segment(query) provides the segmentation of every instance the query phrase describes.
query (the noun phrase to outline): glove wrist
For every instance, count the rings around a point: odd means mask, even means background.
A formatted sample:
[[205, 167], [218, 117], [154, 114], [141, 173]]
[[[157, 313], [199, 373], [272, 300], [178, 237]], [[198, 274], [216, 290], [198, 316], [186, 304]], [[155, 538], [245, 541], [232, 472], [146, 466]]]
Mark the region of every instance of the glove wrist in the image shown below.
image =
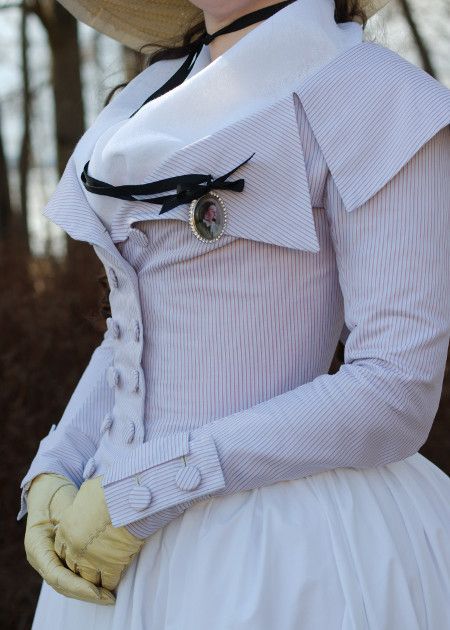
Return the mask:
[[45, 517], [53, 523], [57, 522], [65, 508], [72, 503], [78, 490], [77, 486], [69, 479], [62, 475], [54, 473], [41, 473], [34, 478], [31, 483], [28, 492], [27, 500], [28, 508], [28, 516], [41, 518]]

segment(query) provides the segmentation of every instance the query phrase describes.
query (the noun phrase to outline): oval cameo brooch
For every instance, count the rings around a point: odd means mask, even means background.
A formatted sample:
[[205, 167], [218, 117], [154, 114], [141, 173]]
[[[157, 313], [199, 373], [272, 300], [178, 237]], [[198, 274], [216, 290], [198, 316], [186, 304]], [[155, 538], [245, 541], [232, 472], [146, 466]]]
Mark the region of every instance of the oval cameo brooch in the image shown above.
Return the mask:
[[191, 202], [189, 216], [189, 223], [194, 234], [198, 239], [204, 242], [213, 242], [218, 240], [222, 235], [226, 226], [227, 220], [227, 212], [225, 204], [219, 195], [213, 192], [209, 192], [199, 198]]

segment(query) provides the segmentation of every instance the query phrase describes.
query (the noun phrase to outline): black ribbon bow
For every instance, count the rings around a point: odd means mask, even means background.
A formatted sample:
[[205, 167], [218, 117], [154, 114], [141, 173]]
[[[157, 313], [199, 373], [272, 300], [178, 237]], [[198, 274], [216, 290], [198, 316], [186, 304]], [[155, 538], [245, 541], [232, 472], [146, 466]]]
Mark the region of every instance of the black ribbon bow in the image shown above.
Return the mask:
[[[88, 192], [129, 200], [139, 200], [135, 196], [144, 196], [164, 192], [175, 189], [177, 193], [169, 195], [140, 200], [150, 203], [163, 203], [159, 214], [164, 213], [182, 204], [188, 203], [207, 193], [212, 189], [226, 189], [241, 192], [244, 187], [244, 178], [231, 182], [226, 181], [229, 176], [253, 157], [254, 152], [250, 157], [227, 174], [213, 180], [212, 175], [192, 174], [169, 178], [141, 185], [119, 186], [114, 186], [96, 179], [88, 175], [89, 160], [85, 165], [80, 178]], [[165, 84], [148, 97], [129, 117], [133, 117], [144, 105], [180, 85], [189, 75], [204, 45], [210, 44], [217, 36], [239, 30], [267, 18], [296, 0], [284, 0], [275, 4], [251, 12], [240, 17], [211, 35], [205, 30], [200, 37], [189, 45], [189, 52], [185, 60], [177, 71], [167, 80]]]
[[[159, 215], [185, 203], [189, 203], [214, 189], [225, 189], [240, 192], [244, 189], [245, 180], [226, 181], [228, 177], [250, 160], [256, 154], [254, 153], [236, 167], [224, 175], [214, 179], [212, 175], [200, 174], [189, 174], [181, 176], [168, 178], [144, 184], [115, 186], [94, 178], [88, 174], [89, 160], [85, 165], [81, 175], [81, 179], [87, 191], [97, 194], [128, 200], [140, 201], [157, 204], [163, 203]], [[166, 195], [143, 199], [139, 199], [136, 197], [156, 194], [176, 189], [176, 194]]]

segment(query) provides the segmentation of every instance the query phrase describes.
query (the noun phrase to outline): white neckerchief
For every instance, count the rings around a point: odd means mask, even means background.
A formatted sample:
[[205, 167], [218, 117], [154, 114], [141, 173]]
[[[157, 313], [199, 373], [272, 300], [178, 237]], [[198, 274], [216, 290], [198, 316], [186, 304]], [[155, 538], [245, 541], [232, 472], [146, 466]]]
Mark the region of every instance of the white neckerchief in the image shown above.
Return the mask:
[[[146, 69], [109, 104], [109, 119], [114, 118], [114, 107], [120, 108], [119, 121], [108, 126], [104, 124], [108, 117], [99, 117], [98, 131], [95, 123], [89, 130], [88, 141], [80, 142], [74, 153], [78, 175], [80, 175], [86, 161], [90, 160], [88, 172], [91, 176], [114, 185], [140, 184], [152, 181], [151, 173], [176, 151], [278, 100], [308, 75], [317, 70], [344, 50], [362, 41], [363, 29], [358, 22], [336, 23], [334, 19], [335, 0], [297, 0], [259, 24], [212, 62], [208, 47], [204, 45], [188, 78], [180, 85], [142, 107], [134, 117], [127, 119], [134, 109], [124, 107], [127, 98], [141, 103], [164, 82], [146, 87], [145, 79], [152, 67]], [[87, 192], [83, 187], [88, 202], [109, 230], [114, 214], [124, 201]], [[169, 77], [185, 58], [169, 65]]]

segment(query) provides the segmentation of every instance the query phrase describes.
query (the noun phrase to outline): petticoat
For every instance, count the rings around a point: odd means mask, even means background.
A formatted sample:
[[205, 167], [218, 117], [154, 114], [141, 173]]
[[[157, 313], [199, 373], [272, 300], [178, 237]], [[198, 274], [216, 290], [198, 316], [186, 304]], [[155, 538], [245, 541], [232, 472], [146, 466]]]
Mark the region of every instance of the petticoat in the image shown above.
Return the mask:
[[435, 630], [450, 629], [450, 477], [419, 452], [405, 459], [383, 466], [363, 469], [339, 468], [291, 481], [284, 481], [252, 490], [199, 501], [148, 539], [120, 582], [114, 606], [103, 606], [63, 596], [43, 582], [31, 630]]

